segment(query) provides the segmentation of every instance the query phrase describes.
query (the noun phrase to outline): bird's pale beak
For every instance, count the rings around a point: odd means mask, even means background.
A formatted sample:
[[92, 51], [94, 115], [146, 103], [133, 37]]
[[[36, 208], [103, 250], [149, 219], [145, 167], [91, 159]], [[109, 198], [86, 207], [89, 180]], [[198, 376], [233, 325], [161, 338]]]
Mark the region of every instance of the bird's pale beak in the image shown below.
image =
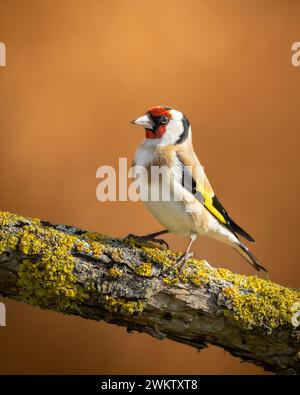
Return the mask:
[[143, 126], [146, 129], [153, 129], [153, 123], [150, 117], [146, 114], [146, 115], [140, 117], [135, 119], [136, 120], [131, 121], [132, 124]]

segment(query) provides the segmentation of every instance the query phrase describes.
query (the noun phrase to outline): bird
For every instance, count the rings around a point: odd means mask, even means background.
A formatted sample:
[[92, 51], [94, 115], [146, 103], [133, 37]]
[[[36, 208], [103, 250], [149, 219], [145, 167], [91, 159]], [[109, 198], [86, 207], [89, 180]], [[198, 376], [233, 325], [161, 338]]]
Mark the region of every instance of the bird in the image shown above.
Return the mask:
[[[218, 199], [193, 148], [191, 123], [183, 113], [168, 106], [156, 106], [151, 108], [143, 115], [131, 121], [132, 124], [142, 126], [145, 131], [145, 138], [136, 150], [133, 162], [133, 168], [147, 169], [140, 178], [140, 186], [147, 191], [141, 199], [147, 208], [163, 227], [163, 230], [144, 236], [130, 236], [149, 241], [156, 241], [169, 247], [167, 243], [158, 237], [166, 233], [170, 233], [190, 238], [185, 252], [176, 260], [181, 271], [192, 254], [190, 250], [193, 243], [198, 237], [208, 236], [232, 247], [241, 254], [254, 269], [267, 272], [247, 246], [241, 241], [241, 237], [251, 242], [255, 241], [247, 232], [234, 221]], [[155, 168], [159, 170], [164, 169], [169, 171], [166, 177], [156, 177], [155, 181], [151, 170]], [[170, 189], [170, 196], [167, 200], [163, 198], [162, 193], [163, 188]], [[157, 187], [160, 191], [154, 200], [149, 190]]]

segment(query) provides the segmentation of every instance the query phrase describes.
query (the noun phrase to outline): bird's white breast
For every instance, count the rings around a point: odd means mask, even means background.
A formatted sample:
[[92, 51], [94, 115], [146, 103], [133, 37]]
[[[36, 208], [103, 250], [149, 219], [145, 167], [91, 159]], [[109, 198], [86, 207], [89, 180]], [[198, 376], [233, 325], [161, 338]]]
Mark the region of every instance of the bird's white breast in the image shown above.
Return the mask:
[[155, 152], [153, 148], [154, 147], [147, 147], [143, 145], [145, 144], [141, 144], [138, 148], [135, 154], [135, 158], [134, 159], [135, 165], [140, 166], [148, 167], [154, 160], [155, 158]]
[[[160, 195], [158, 201], [152, 201], [149, 187], [162, 189], [161, 178], [158, 185], [154, 185], [155, 181], [151, 180], [150, 172], [146, 173], [140, 179], [141, 188], [148, 188], [147, 199], [141, 199], [147, 208], [151, 213], [160, 223], [166, 229], [173, 233], [188, 236], [192, 233], [199, 234], [203, 232], [202, 217], [201, 213], [205, 210], [201, 204], [187, 191], [182, 188], [181, 181], [182, 173], [181, 164], [175, 154], [170, 171], [175, 177], [165, 181], [165, 183], [170, 183], [166, 186], [171, 188], [171, 199], [167, 201], [162, 200]], [[155, 147], [141, 145], [138, 149], [135, 156], [135, 165], [139, 166], [143, 166], [147, 168], [157, 161]], [[191, 204], [197, 212], [196, 215], [192, 215], [189, 211]], [[173, 194], [179, 194], [175, 200]]]

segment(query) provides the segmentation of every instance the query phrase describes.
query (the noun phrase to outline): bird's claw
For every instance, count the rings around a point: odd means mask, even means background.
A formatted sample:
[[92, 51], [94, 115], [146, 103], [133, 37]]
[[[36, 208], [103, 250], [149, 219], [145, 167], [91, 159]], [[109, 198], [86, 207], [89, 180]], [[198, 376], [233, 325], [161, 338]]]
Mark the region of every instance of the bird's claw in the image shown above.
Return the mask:
[[185, 266], [185, 265], [189, 258], [191, 258], [195, 255], [194, 254], [193, 252], [190, 253], [185, 253], [178, 258], [176, 264], [174, 265], [180, 269], [178, 270], [179, 274], [181, 274]]
[[164, 272], [164, 274], [165, 276], [177, 269], [178, 269], [178, 272], [177, 272], [179, 275], [183, 273], [182, 272], [188, 259], [194, 256], [194, 253], [192, 252], [190, 253], [185, 253], [178, 257], [174, 265], [171, 266], [167, 268]]
[[150, 237], [150, 241], [154, 242], [166, 247], [168, 249], [169, 249], [169, 245], [168, 244], [165, 240], [161, 239], [152, 238], [152, 240]]
[[169, 245], [168, 244], [165, 240], [156, 238], [151, 236], [138, 236], [131, 234], [128, 235], [124, 238], [127, 239], [132, 239], [141, 242], [151, 242], [155, 244], [160, 244], [161, 246], [165, 246], [168, 250], [169, 249]]

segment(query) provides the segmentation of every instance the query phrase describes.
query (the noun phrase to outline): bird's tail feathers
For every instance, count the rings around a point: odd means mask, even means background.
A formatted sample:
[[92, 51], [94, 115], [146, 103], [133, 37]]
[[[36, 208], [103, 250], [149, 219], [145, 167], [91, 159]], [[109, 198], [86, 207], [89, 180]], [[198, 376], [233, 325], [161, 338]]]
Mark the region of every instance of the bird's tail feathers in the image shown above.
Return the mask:
[[240, 235], [246, 239], [247, 240], [251, 242], [255, 242], [255, 241], [251, 235], [249, 234], [236, 223], [233, 221], [231, 217], [229, 217], [229, 223], [232, 230], [239, 235]]
[[261, 265], [257, 259], [249, 249], [248, 247], [241, 242], [240, 241], [234, 245], [234, 248], [258, 271], [262, 270], [266, 272], [267, 272], [267, 269], [266, 269]]

